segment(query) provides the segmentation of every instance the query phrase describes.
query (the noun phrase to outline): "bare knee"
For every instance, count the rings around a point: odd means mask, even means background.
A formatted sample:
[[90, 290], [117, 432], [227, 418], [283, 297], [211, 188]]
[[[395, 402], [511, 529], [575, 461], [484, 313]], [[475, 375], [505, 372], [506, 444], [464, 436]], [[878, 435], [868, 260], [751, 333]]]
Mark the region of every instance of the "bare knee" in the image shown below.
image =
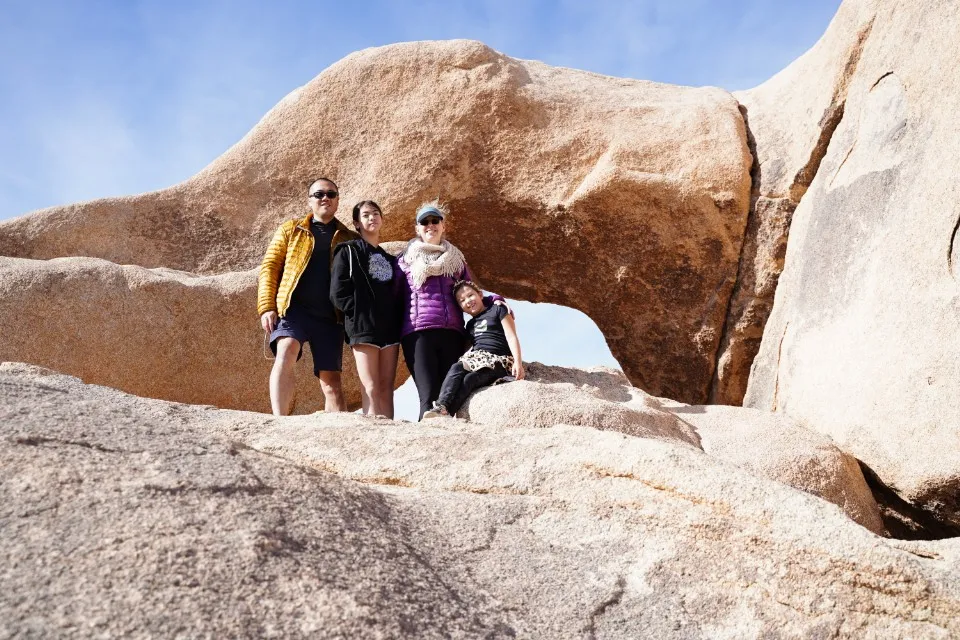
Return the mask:
[[378, 387], [382, 393], [392, 393], [397, 370], [398, 352], [396, 347], [392, 348], [392, 351], [388, 351], [391, 347], [387, 347], [381, 357], [376, 381]]
[[385, 392], [393, 390], [393, 384], [395, 377], [394, 372], [390, 372], [389, 375], [382, 372], [376, 381], [377, 388]]
[[376, 386], [377, 392], [381, 398], [391, 398], [394, 392], [394, 376], [392, 375], [388, 377], [385, 376], [380, 378]]
[[339, 392], [341, 388], [341, 375], [339, 371], [320, 371], [318, 375], [321, 387], [324, 392]]
[[382, 411], [391, 411], [393, 404], [393, 389], [389, 387], [385, 388], [378, 389], [379, 397], [379, 406]]
[[296, 362], [300, 353], [301, 346], [299, 342], [292, 338], [282, 338], [278, 340], [276, 347], [276, 357], [274, 363], [274, 368], [287, 369], [291, 369]]
[[325, 411], [342, 411], [346, 409], [342, 394], [342, 389], [340, 372], [336, 371], [320, 371], [319, 376], [321, 390], [325, 397]]

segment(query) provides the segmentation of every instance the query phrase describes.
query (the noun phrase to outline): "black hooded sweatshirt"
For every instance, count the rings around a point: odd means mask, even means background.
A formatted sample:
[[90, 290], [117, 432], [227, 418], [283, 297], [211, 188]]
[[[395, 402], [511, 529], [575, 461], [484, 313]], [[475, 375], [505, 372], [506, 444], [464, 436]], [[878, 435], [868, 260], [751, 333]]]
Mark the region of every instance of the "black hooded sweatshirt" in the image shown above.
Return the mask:
[[374, 247], [361, 238], [338, 244], [335, 250], [331, 277], [330, 298], [332, 304], [344, 314], [344, 328], [348, 344], [374, 344], [381, 347], [398, 343], [402, 316], [401, 299], [394, 283], [394, 272], [396, 260], [380, 247]]

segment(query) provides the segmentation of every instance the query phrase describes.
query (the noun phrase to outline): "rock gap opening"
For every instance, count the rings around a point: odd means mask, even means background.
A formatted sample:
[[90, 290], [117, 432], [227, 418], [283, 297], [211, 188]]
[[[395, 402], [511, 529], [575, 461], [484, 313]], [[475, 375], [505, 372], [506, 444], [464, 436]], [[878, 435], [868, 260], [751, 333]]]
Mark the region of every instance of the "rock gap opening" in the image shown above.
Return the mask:
[[[601, 366], [622, 369], [612, 354], [601, 331], [590, 317], [575, 309], [561, 305], [508, 299], [508, 303], [515, 312], [517, 329], [524, 361], [559, 366], [582, 367]], [[418, 399], [416, 389], [411, 377], [395, 391], [395, 417], [416, 422], [418, 413]]]

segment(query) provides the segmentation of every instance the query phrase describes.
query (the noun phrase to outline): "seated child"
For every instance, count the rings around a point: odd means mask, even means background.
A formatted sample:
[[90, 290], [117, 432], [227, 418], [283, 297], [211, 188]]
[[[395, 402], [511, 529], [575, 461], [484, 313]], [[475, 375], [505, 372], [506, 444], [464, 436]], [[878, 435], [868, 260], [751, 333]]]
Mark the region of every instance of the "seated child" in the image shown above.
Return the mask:
[[432, 409], [424, 413], [424, 418], [454, 415], [474, 390], [491, 384], [501, 378], [511, 375], [518, 380], [524, 377], [520, 346], [513, 317], [505, 306], [492, 304], [485, 307], [482, 293], [478, 285], [468, 280], [460, 280], [454, 285], [453, 294], [462, 310], [472, 316], [466, 327], [473, 346], [451, 367], [442, 384], [439, 396]]

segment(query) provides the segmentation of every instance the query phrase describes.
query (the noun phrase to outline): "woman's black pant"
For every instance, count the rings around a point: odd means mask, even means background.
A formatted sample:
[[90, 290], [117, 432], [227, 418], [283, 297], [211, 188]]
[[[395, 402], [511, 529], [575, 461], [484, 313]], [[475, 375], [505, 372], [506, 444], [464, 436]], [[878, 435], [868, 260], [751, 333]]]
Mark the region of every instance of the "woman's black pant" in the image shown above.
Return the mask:
[[450, 329], [429, 329], [411, 333], [401, 339], [401, 345], [406, 365], [412, 376], [418, 392], [420, 406], [418, 420], [428, 410], [439, 397], [441, 386], [448, 371], [464, 352], [465, 338], [461, 332]]
[[461, 362], [456, 362], [450, 369], [441, 387], [438, 403], [446, 408], [450, 415], [455, 415], [460, 408], [474, 390], [490, 385], [498, 379], [510, 374], [500, 362], [496, 363], [494, 367], [484, 367], [474, 371], [467, 371]]

